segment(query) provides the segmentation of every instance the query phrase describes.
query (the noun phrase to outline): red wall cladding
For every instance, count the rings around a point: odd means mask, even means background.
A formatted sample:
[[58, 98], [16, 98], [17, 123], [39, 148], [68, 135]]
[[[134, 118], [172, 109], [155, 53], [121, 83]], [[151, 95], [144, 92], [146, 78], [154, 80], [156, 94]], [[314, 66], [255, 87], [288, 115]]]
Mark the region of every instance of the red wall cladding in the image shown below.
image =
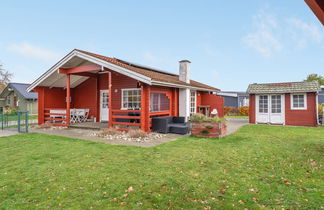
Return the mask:
[[208, 105], [210, 106], [210, 110], [217, 109], [219, 117], [223, 117], [224, 115], [224, 99], [222, 97], [214, 95], [214, 94], [205, 93], [203, 92], [199, 92], [200, 96], [197, 98], [201, 97], [200, 98], [197, 102], [200, 100], [201, 105]]
[[44, 108], [65, 108], [66, 106], [66, 90], [62, 88], [51, 88], [45, 87], [44, 90], [45, 97], [44, 98]]
[[[121, 107], [121, 89], [132, 88], [139, 88], [138, 86], [138, 82], [135, 80], [126, 76], [113, 72], [112, 75], [112, 108], [115, 109], [120, 109]], [[108, 74], [101, 74], [99, 78], [99, 89], [101, 90], [106, 89], [107, 91], [108, 87]]]
[[254, 94], [250, 94], [249, 97], [249, 123], [255, 124], [256, 122], [256, 109], [255, 104], [256, 104], [255, 102], [256, 98], [255, 100], [255, 96]]
[[286, 125], [307, 126], [316, 126], [317, 124], [317, 118], [316, 114], [317, 110], [316, 103], [316, 94], [314, 93], [307, 93], [307, 110], [291, 110], [290, 95], [291, 94], [285, 94], [285, 109]]
[[72, 101], [71, 102], [71, 108], [89, 109], [90, 113], [89, 112], [89, 117], [96, 117], [97, 115], [97, 101], [98, 103], [97, 96], [97, 79], [95, 78], [90, 78], [78, 86], [72, 89], [71, 90]]

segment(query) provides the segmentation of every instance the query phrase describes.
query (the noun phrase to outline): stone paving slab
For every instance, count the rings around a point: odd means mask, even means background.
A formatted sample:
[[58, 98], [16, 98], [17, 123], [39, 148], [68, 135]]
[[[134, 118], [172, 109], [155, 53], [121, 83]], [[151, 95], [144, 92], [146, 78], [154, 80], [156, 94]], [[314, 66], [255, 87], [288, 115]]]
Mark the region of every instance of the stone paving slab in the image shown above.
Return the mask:
[[227, 120], [227, 135], [229, 135], [235, 132], [243, 126], [249, 124], [248, 119], [231, 118], [230, 118], [228, 119]]
[[0, 130], [0, 137], [9, 136], [18, 134], [18, 132], [16, 131], [4, 130]]

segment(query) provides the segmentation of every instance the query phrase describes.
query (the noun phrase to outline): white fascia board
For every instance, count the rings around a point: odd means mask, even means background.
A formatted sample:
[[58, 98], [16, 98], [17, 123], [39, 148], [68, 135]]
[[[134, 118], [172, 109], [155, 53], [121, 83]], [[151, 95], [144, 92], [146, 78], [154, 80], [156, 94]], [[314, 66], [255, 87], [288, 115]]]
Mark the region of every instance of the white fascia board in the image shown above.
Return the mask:
[[215, 90], [211, 89], [201, 88], [190, 86], [183, 85], [171, 83], [164, 82], [153, 80], [152, 81], [152, 85], [156, 85], [170, 87], [183, 88], [187, 88], [193, 90], [203, 91], [214, 92], [218, 92]]
[[46, 72], [33, 82], [27, 89], [28, 92], [32, 91], [35, 87], [45, 80], [47, 77], [55, 72], [68, 61], [74, 57], [75, 56], [79, 57], [94, 63], [105, 67], [119, 73], [145, 83], [151, 85], [151, 78], [145, 76], [135, 72], [129, 70], [114, 64], [112, 64], [108, 62], [83, 53], [78, 51], [74, 50], [53, 66]]
[[220, 93], [217, 93], [217, 95], [222, 96], [237, 97], [239, 96], [235, 93], [226, 93], [218, 92]]

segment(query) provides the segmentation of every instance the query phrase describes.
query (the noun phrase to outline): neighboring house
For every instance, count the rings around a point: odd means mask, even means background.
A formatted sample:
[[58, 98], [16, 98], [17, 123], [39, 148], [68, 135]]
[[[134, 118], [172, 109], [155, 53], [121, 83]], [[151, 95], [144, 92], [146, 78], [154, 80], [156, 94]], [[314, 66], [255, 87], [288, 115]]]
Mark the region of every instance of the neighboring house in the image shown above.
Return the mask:
[[27, 91], [34, 91], [38, 92], [39, 99], [38, 104], [39, 115], [38, 119], [40, 124], [47, 122], [51, 122], [52, 113], [57, 109], [63, 110], [62, 115], [61, 123], [56, 122], [52, 125], [60, 125], [69, 126], [71, 122], [70, 113], [71, 108], [76, 108], [89, 110], [89, 118], [97, 122], [107, 122], [107, 127], [118, 126], [137, 126], [146, 131], [150, 131], [151, 117], [164, 116], [183, 116], [188, 118], [191, 115], [206, 108], [208, 114], [215, 109], [218, 111], [219, 116], [223, 116], [224, 107], [222, 98], [214, 94], [221, 90], [189, 79], [190, 61], [186, 60], [180, 61], [179, 71], [179, 75], [122, 60], [75, 49], [67, 55], [31, 84]]
[[38, 107], [37, 102], [37, 93], [33, 92], [27, 92], [27, 87], [31, 84], [17, 83], [9, 83], [5, 88], [0, 94], [1, 102], [3, 107], [16, 108], [19, 110], [24, 111], [28, 111], [30, 115], [31, 114], [37, 114]]
[[317, 94], [321, 90], [317, 81], [313, 81], [311, 82], [297, 82], [279, 83], [257, 84], [250, 84], [247, 91], [250, 96], [249, 122], [255, 124], [259, 123], [276, 124], [303, 126], [316, 126], [318, 123], [318, 111], [317, 107], [318, 103], [318, 98]]
[[319, 91], [318, 98], [318, 103], [320, 104], [324, 104], [324, 85], [322, 85], [320, 86], [321, 90]]
[[224, 99], [224, 106], [227, 107], [233, 107], [238, 108], [242, 106], [249, 106], [249, 94], [245, 92], [224, 91], [217, 93], [218, 96], [222, 96]]

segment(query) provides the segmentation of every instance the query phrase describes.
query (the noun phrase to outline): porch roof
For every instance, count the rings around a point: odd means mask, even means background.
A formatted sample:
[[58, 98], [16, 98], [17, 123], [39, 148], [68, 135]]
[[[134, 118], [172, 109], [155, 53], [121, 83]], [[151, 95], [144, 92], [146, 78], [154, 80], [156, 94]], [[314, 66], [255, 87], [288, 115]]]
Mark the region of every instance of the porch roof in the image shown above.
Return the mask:
[[[81, 50], [76, 49], [72, 51], [56, 64], [46, 72], [42, 75], [30, 85], [27, 90], [32, 91], [35, 87], [40, 86], [61, 87], [65, 87], [65, 81], [61, 79], [65, 76], [57, 72], [61, 68], [75, 67], [76, 66], [91, 64], [96, 64], [111, 70], [125, 75], [150, 85], [157, 85], [175, 87], [186, 87], [197, 90], [219, 92], [220, 90], [211, 86], [192, 80], [191, 80], [189, 84], [184, 82], [180, 81], [178, 75], [162, 71], [152, 68], [129, 63], [122, 60], [101, 55]], [[80, 84], [89, 78], [85, 76], [74, 75], [71, 78], [71, 86], [72, 88]]]

